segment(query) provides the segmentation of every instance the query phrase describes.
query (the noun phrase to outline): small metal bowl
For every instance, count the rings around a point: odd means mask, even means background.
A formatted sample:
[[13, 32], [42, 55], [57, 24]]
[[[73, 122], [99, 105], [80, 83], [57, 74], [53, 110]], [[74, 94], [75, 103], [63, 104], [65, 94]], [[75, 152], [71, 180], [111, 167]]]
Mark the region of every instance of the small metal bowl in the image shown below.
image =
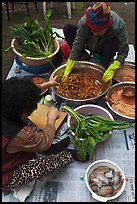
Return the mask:
[[126, 82], [128, 81], [135, 82], [135, 64], [134, 62], [130, 62], [126, 61], [123, 65], [120, 65], [122, 66], [118, 69], [116, 71], [113, 78], [116, 82]]
[[[135, 117], [128, 116], [131, 115], [127, 113], [127, 106], [130, 107], [132, 107], [129, 105], [135, 105], [135, 82], [120, 82], [116, 84], [115, 84], [110, 88], [105, 97], [106, 103], [110, 110], [119, 117], [119, 119], [125, 120], [129, 122], [134, 122], [135, 118]], [[123, 106], [122, 106], [121, 110], [123, 109], [124, 110], [125, 108], [125, 113], [123, 112], [121, 112], [114, 108], [114, 102], [115, 104], [117, 99], [123, 102]], [[114, 101], [111, 97], [111, 95], [119, 89], [123, 89], [123, 93], [121, 90], [121, 94], [119, 99], [115, 94], [115, 103]]]
[[135, 97], [135, 88], [131, 86], [128, 86], [124, 88], [123, 91], [124, 96], [130, 98]]
[[[31, 80], [33, 83], [34, 81], [34, 84], [38, 85], [49, 81], [49, 76], [47, 75], [42, 75], [44, 76], [39, 75], [36, 75], [32, 76], [24, 76], [23, 78]], [[48, 90], [48, 88], [46, 89], [45, 90], [41, 92], [41, 95], [45, 94]]]

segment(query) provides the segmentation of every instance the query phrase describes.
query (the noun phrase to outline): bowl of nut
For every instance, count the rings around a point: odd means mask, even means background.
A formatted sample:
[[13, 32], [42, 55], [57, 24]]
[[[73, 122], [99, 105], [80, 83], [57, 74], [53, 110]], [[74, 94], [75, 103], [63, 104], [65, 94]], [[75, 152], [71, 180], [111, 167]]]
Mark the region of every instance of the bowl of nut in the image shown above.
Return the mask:
[[85, 180], [86, 186], [89, 191], [92, 195], [93, 198], [101, 202], [107, 202], [107, 201], [115, 199], [120, 196], [123, 192], [125, 188], [126, 182], [124, 173], [120, 167], [114, 162], [106, 159], [102, 160], [100, 160], [96, 161], [89, 165], [90, 166], [86, 169], [85, 176]]

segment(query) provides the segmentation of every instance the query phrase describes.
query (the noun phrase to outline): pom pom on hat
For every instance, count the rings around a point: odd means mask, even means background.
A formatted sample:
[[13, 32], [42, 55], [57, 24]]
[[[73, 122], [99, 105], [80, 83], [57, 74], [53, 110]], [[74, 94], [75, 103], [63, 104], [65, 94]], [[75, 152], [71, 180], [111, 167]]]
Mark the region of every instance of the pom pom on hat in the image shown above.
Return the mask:
[[110, 15], [110, 8], [106, 2], [93, 2], [88, 8], [86, 12], [86, 17], [88, 26], [92, 29], [98, 31], [99, 31], [106, 28], [110, 25], [112, 24], [112, 19]]

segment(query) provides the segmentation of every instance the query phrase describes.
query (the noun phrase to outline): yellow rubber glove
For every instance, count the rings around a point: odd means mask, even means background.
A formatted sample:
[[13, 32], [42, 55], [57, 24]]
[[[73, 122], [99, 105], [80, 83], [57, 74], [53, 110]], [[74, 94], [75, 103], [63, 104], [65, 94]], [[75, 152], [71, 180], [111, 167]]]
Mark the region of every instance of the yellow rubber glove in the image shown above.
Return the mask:
[[108, 68], [104, 73], [102, 79], [105, 83], [106, 82], [112, 79], [116, 70], [119, 68], [120, 68], [121, 63], [119, 61], [115, 60], [114, 61]]
[[64, 71], [63, 78], [62, 76], [62, 81], [65, 82], [67, 80], [68, 76], [72, 70], [74, 65], [76, 61], [77, 60], [74, 60], [68, 59], [65, 70]]

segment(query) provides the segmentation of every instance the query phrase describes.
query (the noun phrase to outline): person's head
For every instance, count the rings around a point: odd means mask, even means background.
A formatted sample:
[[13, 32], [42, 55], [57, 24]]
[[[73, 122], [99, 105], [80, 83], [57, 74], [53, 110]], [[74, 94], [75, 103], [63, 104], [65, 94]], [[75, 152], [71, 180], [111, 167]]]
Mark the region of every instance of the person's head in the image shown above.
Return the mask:
[[103, 35], [111, 24], [112, 24], [112, 19], [110, 13], [110, 8], [106, 2], [92, 2], [90, 6], [88, 8], [86, 12], [86, 16], [87, 22], [88, 27], [90, 28], [94, 35]]
[[29, 116], [37, 107], [37, 104], [40, 98], [40, 92], [41, 94], [39, 87], [37, 87], [30, 79], [22, 78], [18, 78], [14, 77], [4, 81], [2, 84], [2, 116], [10, 118], [14, 120], [16, 120], [21, 119], [23, 115]]

